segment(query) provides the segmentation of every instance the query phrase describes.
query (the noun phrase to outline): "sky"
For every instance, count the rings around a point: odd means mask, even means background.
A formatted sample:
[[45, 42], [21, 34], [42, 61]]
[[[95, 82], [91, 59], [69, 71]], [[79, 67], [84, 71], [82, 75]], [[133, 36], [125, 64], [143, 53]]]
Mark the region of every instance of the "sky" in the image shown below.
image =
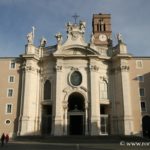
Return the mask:
[[66, 30], [65, 26], [67, 22], [74, 22], [74, 18], [72, 16], [76, 13], [80, 16], [78, 20], [86, 21], [87, 24], [85, 36], [86, 42], [89, 42], [90, 36], [92, 32], [92, 18], [93, 14], [97, 14], [102, 13], [111, 14], [112, 30], [113, 44], [116, 45], [116, 40], [115, 36], [117, 33], [121, 33], [123, 37], [124, 41], [128, 47], [128, 52], [136, 56], [150, 56], [150, 0], [0, 0], [0, 57], [17, 57], [25, 52], [25, 45], [27, 42], [26, 35], [32, 31], [32, 26], [35, 26], [35, 40], [34, 44], [39, 47], [40, 39], [44, 36], [47, 40], [47, 46], [56, 44], [55, 33], [62, 32], [64, 39], [66, 36]]

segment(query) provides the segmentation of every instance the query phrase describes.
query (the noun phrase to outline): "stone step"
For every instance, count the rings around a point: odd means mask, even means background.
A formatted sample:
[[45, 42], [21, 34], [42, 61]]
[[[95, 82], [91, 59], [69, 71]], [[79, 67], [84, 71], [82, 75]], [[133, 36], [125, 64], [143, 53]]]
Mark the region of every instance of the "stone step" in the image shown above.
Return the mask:
[[19, 141], [34, 141], [38, 142], [55, 143], [100, 143], [98, 144], [103, 143], [119, 143], [121, 141], [133, 142], [144, 141], [142, 142], [146, 141], [150, 141], [149, 139], [141, 138], [143, 137], [133, 136], [112, 136], [108, 135], [110, 136], [19, 136], [14, 139], [14, 140]]

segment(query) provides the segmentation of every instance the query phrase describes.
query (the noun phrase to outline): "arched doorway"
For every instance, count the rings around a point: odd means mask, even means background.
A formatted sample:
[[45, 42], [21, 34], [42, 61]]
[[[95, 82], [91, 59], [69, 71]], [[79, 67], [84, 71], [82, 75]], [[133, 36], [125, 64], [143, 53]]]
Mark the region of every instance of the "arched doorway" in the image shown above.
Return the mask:
[[150, 139], [150, 116], [145, 116], [142, 118], [142, 122], [143, 134], [144, 137], [149, 137]]
[[73, 93], [69, 96], [68, 101], [68, 122], [69, 126], [68, 127], [69, 135], [83, 135], [84, 133], [84, 120], [85, 112], [84, 114], [85, 110], [85, 101], [83, 95], [80, 94], [80, 93], [74, 92], [76, 93]]

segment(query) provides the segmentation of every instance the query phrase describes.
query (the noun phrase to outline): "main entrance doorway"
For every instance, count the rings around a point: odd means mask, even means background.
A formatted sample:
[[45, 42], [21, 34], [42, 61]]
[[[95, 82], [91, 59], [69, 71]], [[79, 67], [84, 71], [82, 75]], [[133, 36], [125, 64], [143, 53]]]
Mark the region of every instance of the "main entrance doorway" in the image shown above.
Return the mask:
[[69, 126], [68, 127], [69, 135], [83, 135], [84, 133], [84, 128], [85, 124], [84, 122], [85, 112], [84, 114], [85, 108], [84, 97], [79, 93], [73, 93], [69, 96], [68, 103], [68, 122]]
[[70, 115], [70, 135], [82, 135], [83, 133], [83, 116], [81, 115]]

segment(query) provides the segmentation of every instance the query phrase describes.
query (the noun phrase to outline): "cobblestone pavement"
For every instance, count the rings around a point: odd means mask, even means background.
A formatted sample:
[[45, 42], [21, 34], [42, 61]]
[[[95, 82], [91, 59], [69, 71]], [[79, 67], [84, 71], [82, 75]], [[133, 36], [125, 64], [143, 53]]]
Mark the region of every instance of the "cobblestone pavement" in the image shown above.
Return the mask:
[[41, 142], [23, 141], [12, 141], [7, 144], [7, 146], [5, 143], [4, 147], [0, 147], [0, 149], [7, 150], [150, 150], [150, 143], [143, 143], [137, 144], [139, 143], [130, 144], [132, 143], [124, 143], [124, 141], [121, 141], [121, 143], [109, 143], [111, 144], [105, 143], [98, 144], [96, 143], [84, 143], [79, 144], [73, 143], [45, 143]]

